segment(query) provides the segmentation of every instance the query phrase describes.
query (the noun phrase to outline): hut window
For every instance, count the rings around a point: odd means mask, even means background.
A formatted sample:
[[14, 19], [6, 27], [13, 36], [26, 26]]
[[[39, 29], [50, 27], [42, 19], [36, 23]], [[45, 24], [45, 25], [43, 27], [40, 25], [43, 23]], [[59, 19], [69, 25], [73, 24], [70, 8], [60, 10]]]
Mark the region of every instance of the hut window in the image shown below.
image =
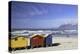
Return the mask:
[[15, 38], [15, 42], [16, 41], [19, 39]]

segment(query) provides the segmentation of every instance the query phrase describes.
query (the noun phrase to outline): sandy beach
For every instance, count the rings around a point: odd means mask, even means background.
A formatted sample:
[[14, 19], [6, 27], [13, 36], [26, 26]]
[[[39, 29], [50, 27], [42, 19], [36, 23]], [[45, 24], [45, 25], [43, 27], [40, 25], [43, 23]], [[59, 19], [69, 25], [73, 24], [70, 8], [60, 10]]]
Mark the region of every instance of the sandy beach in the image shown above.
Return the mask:
[[31, 49], [18, 50], [12, 53], [20, 53], [23, 52], [21, 53], [27, 52], [25, 53], [30, 52], [36, 52], [45, 51], [49, 51], [62, 50], [66, 50], [77, 49], [78, 47], [78, 38], [76, 37], [53, 37], [53, 43], [60, 43], [60, 45], [56, 46], [48, 47], [44, 47]]

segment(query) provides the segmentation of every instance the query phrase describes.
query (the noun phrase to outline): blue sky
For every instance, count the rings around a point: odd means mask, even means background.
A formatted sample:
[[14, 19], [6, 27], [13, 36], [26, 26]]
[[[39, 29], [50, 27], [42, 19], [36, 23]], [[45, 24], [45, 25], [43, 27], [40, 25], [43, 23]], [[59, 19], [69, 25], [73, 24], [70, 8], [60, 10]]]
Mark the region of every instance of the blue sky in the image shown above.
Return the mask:
[[11, 20], [11, 24], [12, 28], [55, 28], [63, 24], [76, 24], [77, 22], [77, 21], [78, 15], [77, 17], [78, 10], [76, 9], [78, 9], [77, 6], [78, 5], [71, 5], [57, 4], [47, 4], [39, 3], [25, 2], [12, 2], [11, 11], [11, 17], [12, 15]]

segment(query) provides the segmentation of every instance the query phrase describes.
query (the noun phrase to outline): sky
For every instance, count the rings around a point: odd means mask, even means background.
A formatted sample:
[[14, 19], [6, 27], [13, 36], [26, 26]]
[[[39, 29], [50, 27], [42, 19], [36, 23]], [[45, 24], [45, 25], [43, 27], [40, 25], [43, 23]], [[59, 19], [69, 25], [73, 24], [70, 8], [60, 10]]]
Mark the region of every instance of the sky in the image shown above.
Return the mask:
[[19, 2], [15, 1], [17, 2], [12, 2], [11, 5], [11, 28], [19, 28], [17, 29], [23, 28], [27, 28], [25, 29], [30, 28], [34, 28], [32, 29], [37, 28], [56, 28], [60, 26], [60, 25], [67, 24], [77, 24], [78, 18], [77, 14], [78, 16], [78, 9], [77, 5], [70, 5], [66, 4], [68, 5], [64, 4], [49, 4], [47, 3], [43, 4], [45, 3], [40, 3], [26, 2]]

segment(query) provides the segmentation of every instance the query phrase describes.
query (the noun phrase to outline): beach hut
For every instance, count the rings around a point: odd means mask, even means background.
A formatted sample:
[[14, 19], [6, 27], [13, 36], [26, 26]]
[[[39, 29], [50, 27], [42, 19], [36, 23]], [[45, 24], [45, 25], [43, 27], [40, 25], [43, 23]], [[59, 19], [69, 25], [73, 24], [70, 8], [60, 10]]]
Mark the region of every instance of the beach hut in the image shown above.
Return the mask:
[[45, 45], [48, 46], [52, 46], [52, 34], [50, 34], [46, 36], [45, 39]]
[[36, 35], [34, 36], [30, 39], [31, 45], [32, 48], [37, 47], [41, 47], [39, 46], [43, 47], [44, 45], [44, 37], [41, 35]]
[[27, 37], [22, 36], [18, 36], [14, 38], [11, 38], [11, 47], [12, 49], [21, 48], [26, 48], [28, 46], [29, 38]]

